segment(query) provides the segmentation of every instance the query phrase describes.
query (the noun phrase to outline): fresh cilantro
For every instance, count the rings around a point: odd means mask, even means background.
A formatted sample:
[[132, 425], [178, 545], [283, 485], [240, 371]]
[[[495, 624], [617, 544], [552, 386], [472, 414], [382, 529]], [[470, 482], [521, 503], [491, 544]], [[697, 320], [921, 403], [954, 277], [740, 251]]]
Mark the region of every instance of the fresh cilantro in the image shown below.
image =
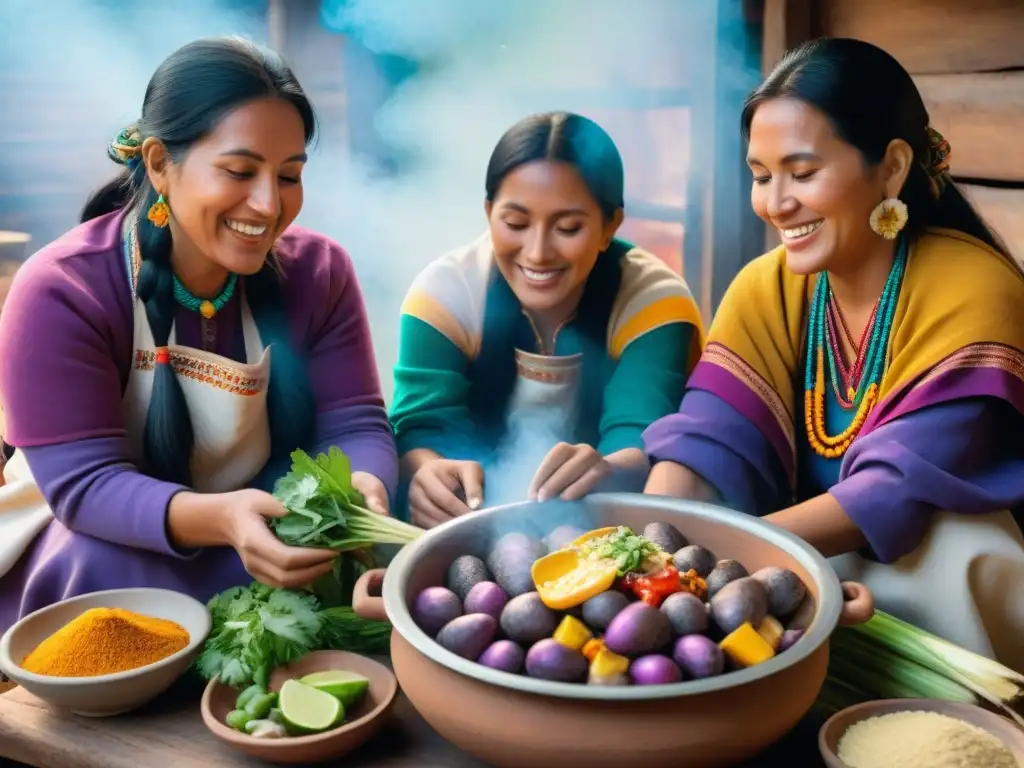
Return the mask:
[[212, 598], [208, 603], [213, 623], [212, 630], [196, 662], [196, 669], [207, 680], [219, 675], [220, 681], [238, 689], [254, 682], [267, 686], [270, 674], [275, 668], [290, 663], [315, 650], [344, 650], [367, 654], [387, 654], [391, 623], [363, 620], [349, 607], [321, 608], [319, 601], [311, 594], [275, 589], [253, 582], [250, 586], [230, 589]]
[[644, 561], [649, 557], [658, 555], [660, 551], [658, 547], [648, 539], [635, 533], [627, 527], [621, 525], [615, 532], [588, 543], [587, 549], [596, 553], [600, 558], [615, 561], [617, 566], [618, 576], [623, 576], [627, 573], [640, 570]]

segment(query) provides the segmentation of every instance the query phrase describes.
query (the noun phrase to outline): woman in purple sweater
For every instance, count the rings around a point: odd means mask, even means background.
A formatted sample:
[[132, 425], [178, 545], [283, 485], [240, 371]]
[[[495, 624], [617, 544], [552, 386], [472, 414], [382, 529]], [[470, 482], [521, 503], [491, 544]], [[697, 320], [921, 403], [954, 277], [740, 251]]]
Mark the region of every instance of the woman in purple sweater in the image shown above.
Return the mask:
[[15, 449], [5, 468], [6, 486], [0, 490], [0, 631], [39, 607], [88, 591], [135, 586], [170, 588], [202, 599], [254, 577], [271, 586], [295, 587], [309, 582], [332, 568], [333, 553], [284, 546], [269, 530], [265, 520], [285, 512], [268, 491], [297, 447], [319, 452], [336, 445], [352, 459], [353, 481], [374, 509], [385, 514], [397, 477], [396, 452], [379, 385], [363, 300], [349, 258], [341, 247], [324, 236], [290, 225], [302, 207], [301, 175], [314, 129], [314, 112], [292, 72], [277, 55], [239, 39], [211, 39], [189, 44], [168, 57], [150, 81], [139, 122], [116, 137], [108, 153], [127, 170], [88, 201], [79, 226], [30, 258], [18, 273], [0, 320], [0, 383], [6, 420], [5, 442]]

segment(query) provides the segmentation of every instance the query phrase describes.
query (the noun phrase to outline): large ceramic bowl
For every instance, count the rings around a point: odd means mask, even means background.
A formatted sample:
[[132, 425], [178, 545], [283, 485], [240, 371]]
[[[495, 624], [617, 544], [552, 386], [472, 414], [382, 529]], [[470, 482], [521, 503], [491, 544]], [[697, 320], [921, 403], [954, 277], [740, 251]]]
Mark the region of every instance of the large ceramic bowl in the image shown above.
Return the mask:
[[[41, 609], [25, 617], [9, 629], [0, 640], [0, 670], [24, 689], [51, 705], [85, 716], [100, 717], [116, 715], [138, 708], [165, 691], [184, 673], [197, 655], [211, 628], [211, 617], [206, 605], [186, 595], [162, 589], [135, 588], [96, 592], [69, 599]], [[25, 657], [48, 637], [86, 611], [93, 608], [122, 608], [149, 616], [177, 622], [189, 632], [190, 640], [185, 648], [157, 662], [129, 671], [92, 677], [51, 677], [28, 672], [20, 666]]]
[[[811, 707], [826, 677], [829, 637], [843, 616], [844, 624], [868, 620], [873, 609], [868, 592], [859, 585], [847, 585], [852, 600], [844, 604], [844, 590], [827, 561], [804, 541], [758, 519], [710, 505], [658, 497], [626, 494], [593, 496], [575, 504], [520, 504], [472, 513], [434, 529], [400, 551], [383, 576], [382, 599], [371, 595], [373, 585], [383, 574], [370, 571], [357, 584], [354, 606], [365, 618], [387, 618], [393, 623], [392, 660], [400, 685], [416, 709], [446, 739], [495, 767], [526, 768], [579, 764], [592, 768], [620, 768], [624, 765], [672, 765], [676, 768], [732, 766], [765, 749], [798, 723]], [[586, 530], [621, 524], [640, 530], [650, 522], [672, 523], [691, 543], [702, 544], [721, 558], [738, 559], [750, 571], [770, 565], [790, 568], [802, 578], [816, 602], [816, 613], [804, 636], [790, 650], [756, 666], [709, 679], [657, 686], [602, 687], [544, 681], [492, 670], [448, 652], [419, 628], [411, 617], [409, 604], [423, 588], [444, 583], [447, 569], [456, 556], [471, 554], [483, 558], [497, 537], [515, 530], [540, 538], [561, 525], [570, 524]]]

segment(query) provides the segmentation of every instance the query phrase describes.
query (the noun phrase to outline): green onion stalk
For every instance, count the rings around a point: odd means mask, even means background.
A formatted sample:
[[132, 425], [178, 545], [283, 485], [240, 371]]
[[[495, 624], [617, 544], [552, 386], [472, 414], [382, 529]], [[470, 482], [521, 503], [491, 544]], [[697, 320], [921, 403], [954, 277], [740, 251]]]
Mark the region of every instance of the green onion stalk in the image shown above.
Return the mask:
[[872, 619], [865, 624], [838, 628], [832, 636], [828, 676], [815, 707], [821, 714], [827, 715], [856, 703], [883, 698], [924, 698], [976, 704], [995, 710], [1024, 727], [1024, 676], [995, 661], [976, 654], [881, 611], [876, 611]]

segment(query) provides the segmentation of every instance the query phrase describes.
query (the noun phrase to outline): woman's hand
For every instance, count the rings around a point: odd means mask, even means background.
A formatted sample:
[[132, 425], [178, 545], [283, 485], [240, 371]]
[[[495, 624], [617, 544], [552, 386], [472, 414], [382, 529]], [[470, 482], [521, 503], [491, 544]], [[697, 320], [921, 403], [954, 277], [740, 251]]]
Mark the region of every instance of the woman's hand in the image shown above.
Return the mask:
[[366, 501], [367, 509], [385, 516], [389, 516], [389, 498], [387, 490], [383, 482], [377, 477], [367, 472], [356, 471], [351, 474], [352, 486], [363, 495]]
[[543, 502], [557, 496], [564, 500], [576, 500], [582, 498], [593, 490], [601, 481], [610, 476], [613, 470], [612, 464], [594, 448], [587, 444], [572, 445], [567, 443], [558, 443], [547, 455], [536, 472], [529, 489], [529, 497]]
[[409, 504], [412, 523], [424, 528], [430, 528], [479, 508], [483, 500], [484, 473], [480, 463], [438, 458], [426, 462], [415, 472], [410, 483]]
[[221, 495], [226, 505], [227, 533], [229, 543], [238, 553], [248, 573], [256, 580], [272, 588], [298, 588], [309, 584], [330, 571], [338, 554], [328, 549], [291, 547], [279, 540], [267, 525], [267, 518], [282, 517], [287, 513], [282, 504], [270, 494], [254, 489], [246, 489]]

